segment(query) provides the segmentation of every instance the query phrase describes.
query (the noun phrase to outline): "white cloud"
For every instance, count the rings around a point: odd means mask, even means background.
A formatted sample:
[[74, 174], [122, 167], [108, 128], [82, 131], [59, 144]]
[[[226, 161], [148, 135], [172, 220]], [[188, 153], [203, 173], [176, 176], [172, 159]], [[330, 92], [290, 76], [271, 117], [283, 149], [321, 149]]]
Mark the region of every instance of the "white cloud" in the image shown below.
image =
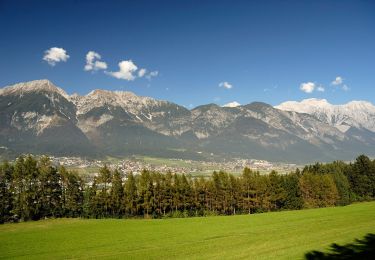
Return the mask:
[[343, 78], [339, 76], [337, 76], [334, 81], [331, 82], [331, 85], [341, 85], [343, 82]]
[[47, 61], [49, 65], [53, 66], [57, 65], [55, 64], [62, 61], [66, 62], [69, 57], [70, 57], [67, 53], [63, 48], [53, 47], [45, 51], [44, 55], [43, 60]]
[[147, 75], [146, 76], [147, 79], [150, 80], [151, 80], [152, 77], [154, 77], [158, 76], [159, 72], [157, 71], [153, 71], [151, 72]]
[[95, 68], [100, 69], [107, 69], [107, 65], [106, 62], [99, 61], [95, 61]]
[[240, 106], [241, 104], [235, 101], [228, 103], [222, 106], [225, 107], [230, 107], [231, 108]]
[[158, 76], [159, 72], [157, 71], [152, 71], [151, 73], [150, 71], [150, 76], [153, 77]]
[[155, 70], [156, 71], [151, 71], [150, 74], [151, 77], [157, 77], [155, 76], [159, 75], [159, 71]]
[[345, 91], [349, 91], [350, 89], [345, 83], [342, 87], [343, 90]]
[[143, 68], [139, 70], [138, 73], [138, 77], [140, 77], [140, 78], [144, 76], [146, 74], [147, 70]]
[[320, 85], [321, 86], [318, 86], [316, 90], [319, 92], [324, 92], [325, 90], [325, 88], [324, 87]]
[[125, 61], [122, 61], [118, 63], [119, 69], [119, 71], [115, 72], [106, 72], [107, 74], [112, 76], [118, 79], [122, 79], [130, 81], [134, 80], [136, 76], [133, 73], [139, 68], [131, 61], [133, 60], [129, 60]]
[[233, 85], [228, 82], [224, 81], [226, 82], [221, 82], [219, 83], [219, 87], [222, 87], [226, 89], [230, 89], [233, 88]]
[[130, 81], [136, 80], [134, 79], [139, 78], [146, 77], [149, 81], [153, 77], [154, 77], [158, 76], [159, 72], [157, 71], [152, 71], [148, 73], [148, 71], [146, 68], [142, 68], [138, 69], [138, 68], [132, 60], [126, 60], [118, 63], [119, 69], [119, 71], [113, 72], [111, 72], [105, 71], [105, 73], [118, 79], [122, 79]]
[[337, 76], [334, 81], [331, 82], [331, 86], [332, 85], [336, 86], [336, 88], [338, 87], [344, 91], [349, 91], [350, 89], [345, 83], [344, 85], [344, 80], [341, 76]]
[[307, 82], [305, 83], [301, 83], [300, 86], [300, 90], [304, 91], [306, 93], [312, 93], [314, 90], [316, 86], [316, 84], [312, 82]]
[[107, 69], [107, 65], [105, 62], [101, 61], [100, 62], [101, 57], [100, 54], [97, 53], [93, 51], [89, 51], [86, 55], [86, 64], [84, 68], [85, 71], [94, 71], [102, 69], [102, 70]]

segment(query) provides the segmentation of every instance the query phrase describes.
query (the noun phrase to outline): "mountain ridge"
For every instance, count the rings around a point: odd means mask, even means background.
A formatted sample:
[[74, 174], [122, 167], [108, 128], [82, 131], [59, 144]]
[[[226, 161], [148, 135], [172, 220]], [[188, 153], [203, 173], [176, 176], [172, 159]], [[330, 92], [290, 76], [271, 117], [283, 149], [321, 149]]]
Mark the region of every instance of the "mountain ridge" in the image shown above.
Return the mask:
[[275, 107], [275, 108], [287, 111], [292, 111], [310, 114], [331, 125], [337, 127], [341, 131], [345, 132], [352, 126], [366, 129], [375, 132], [375, 106], [371, 102], [354, 100], [345, 104], [337, 105], [330, 104], [326, 99], [319, 99], [313, 98], [311, 99], [305, 99], [299, 102], [297, 101], [286, 101]]
[[[11, 85], [0, 90], [0, 145], [8, 148], [16, 153], [33, 151], [61, 155], [99, 156], [123, 156], [140, 154], [164, 157], [201, 159], [240, 158], [251, 158], [293, 162], [311, 162], [323, 159], [341, 159], [350, 158], [361, 153], [370, 153], [375, 151], [375, 132], [361, 126], [365, 123], [355, 121], [353, 117], [341, 118], [340, 124], [334, 124], [323, 120], [328, 116], [323, 113], [318, 114], [293, 111], [288, 111], [285, 104], [281, 110], [263, 102], [253, 102], [249, 104], [224, 107], [214, 104], [201, 105], [190, 110], [173, 102], [138, 96], [132, 92], [122, 91], [94, 90], [83, 96], [77, 94], [67, 95], [65, 91], [45, 79]], [[354, 110], [358, 107], [371, 108], [371, 104], [354, 102], [350, 104]], [[328, 112], [333, 112], [327, 101], [311, 100], [317, 103], [322, 103], [329, 108]], [[343, 131], [342, 126], [345, 124], [349, 127]]]
[[[28, 91], [49, 90], [53, 90], [58, 93], [62, 95], [68, 99], [73, 99], [76, 97], [82, 97], [89, 96], [93, 95], [97, 93], [104, 93], [118, 95], [123, 95], [125, 96], [142, 98], [166, 102], [175, 103], [165, 100], [158, 100], [154, 98], [146, 96], [140, 96], [130, 91], [117, 90], [95, 89], [92, 90], [86, 94], [82, 95], [77, 93], [69, 94], [61, 88], [57, 86], [48, 79], [37, 79], [39, 80], [26, 81], [0, 87], [0, 95], [8, 94], [12, 92], [15, 92], [24, 90]], [[273, 107], [283, 110], [292, 111], [295, 110], [287, 110], [287, 105], [294, 104], [310, 104], [314, 103], [317, 105], [322, 104], [326, 104], [334, 107], [353, 106], [351, 107], [360, 106], [364, 106], [371, 107], [371, 109], [375, 110], [375, 105], [369, 101], [363, 100], [352, 100], [346, 103], [342, 104], [331, 104], [327, 99], [321, 98], [307, 98], [300, 101], [285, 101]], [[235, 107], [248, 105], [252, 103], [267, 103], [260, 101], [253, 101], [247, 104], [242, 105], [236, 101], [232, 101], [221, 106], [223, 107], [233, 108]], [[203, 104], [198, 106], [210, 105], [208, 104]], [[46, 83], [48, 87], [46, 89], [45, 85]], [[189, 109], [192, 110], [196, 108], [196, 107]], [[219, 105], [215, 103], [211, 103], [219, 106]]]

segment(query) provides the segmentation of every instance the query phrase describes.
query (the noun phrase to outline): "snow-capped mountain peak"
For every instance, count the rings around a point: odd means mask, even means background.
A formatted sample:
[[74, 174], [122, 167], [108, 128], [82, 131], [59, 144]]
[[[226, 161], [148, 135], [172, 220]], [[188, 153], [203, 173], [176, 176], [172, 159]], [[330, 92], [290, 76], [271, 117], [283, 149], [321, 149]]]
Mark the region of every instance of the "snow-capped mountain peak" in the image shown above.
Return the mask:
[[[281, 104], [276, 109], [266, 103], [256, 102], [235, 108], [227, 108], [240, 106], [238, 102], [232, 102], [222, 107], [215, 104], [203, 105], [190, 110], [171, 102], [158, 100], [148, 97], [138, 96], [131, 92], [121, 91], [95, 90], [85, 95], [74, 94], [70, 96], [47, 80], [40, 80], [15, 85], [0, 89], [0, 145], [18, 152], [29, 151], [43, 153], [58, 153], [71, 155], [73, 151], [81, 155], [101, 153], [115, 156], [162, 151], [166, 156], [175, 155], [177, 150], [184, 150], [183, 156], [195, 156], [196, 149], [210, 153], [219, 153], [226, 156], [251, 156], [275, 160], [309, 160], [314, 156], [321, 158], [340, 158], [360, 153], [374, 154], [375, 138], [375, 108], [371, 103], [363, 101], [353, 101], [343, 105], [331, 105], [327, 100], [317, 99], [310, 99], [299, 102], [292, 101]], [[279, 109], [292, 111], [280, 111]]]
[[365, 109], [370, 111], [375, 112], [375, 106], [371, 103], [367, 101], [359, 101], [353, 100], [355, 101], [351, 101], [345, 105], [351, 109]]
[[352, 126], [359, 128], [364, 128], [373, 132], [375, 132], [375, 106], [371, 103], [367, 101], [352, 101], [345, 104], [337, 105], [330, 104], [326, 99], [317, 99], [314, 98], [310, 99], [306, 99], [299, 102], [295, 101], [288, 101], [274, 107], [281, 110], [310, 114], [313, 115], [322, 121], [334, 126], [344, 133]]

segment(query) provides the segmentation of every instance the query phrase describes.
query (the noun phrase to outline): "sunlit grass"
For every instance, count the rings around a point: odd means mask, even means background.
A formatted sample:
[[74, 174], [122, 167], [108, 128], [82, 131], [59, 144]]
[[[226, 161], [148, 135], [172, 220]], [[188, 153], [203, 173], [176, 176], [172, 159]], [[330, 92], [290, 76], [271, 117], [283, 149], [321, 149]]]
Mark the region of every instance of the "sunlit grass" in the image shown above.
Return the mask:
[[354, 204], [346, 207], [327, 208], [307, 210], [278, 212], [250, 215], [177, 219], [151, 220], [128, 220], [108, 219], [100, 220], [66, 219], [47, 220], [15, 224], [0, 225], [0, 258], [49, 259], [76, 258], [128, 258], [179, 259], [196, 258], [205, 259], [209, 258], [286, 259], [294, 259], [303, 258], [305, 252], [315, 249], [324, 251], [332, 242], [341, 243], [351, 242], [355, 238], [359, 238], [370, 232], [375, 232], [375, 202]]

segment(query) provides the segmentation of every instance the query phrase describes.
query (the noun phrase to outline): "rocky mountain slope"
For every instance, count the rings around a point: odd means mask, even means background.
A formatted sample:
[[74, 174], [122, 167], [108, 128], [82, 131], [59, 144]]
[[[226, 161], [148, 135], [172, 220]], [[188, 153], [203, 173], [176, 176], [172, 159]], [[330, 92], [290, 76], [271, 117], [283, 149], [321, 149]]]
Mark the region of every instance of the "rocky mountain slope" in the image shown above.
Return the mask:
[[129, 92], [117, 91], [95, 90], [84, 96], [68, 94], [47, 80], [39, 80], [18, 84], [0, 89], [0, 152], [17, 154], [22, 152], [43, 153], [58, 155], [74, 155], [94, 157], [100, 157], [105, 155], [118, 156], [137, 154], [178, 158], [205, 159], [214, 159], [240, 157], [293, 162], [312, 162], [317, 160], [350, 159], [360, 153], [375, 154], [375, 114], [371, 103], [352, 102], [345, 106], [337, 108], [323, 101], [315, 100], [296, 102], [286, 102], [276, 108], [264, 103], [256, 102], [246, 105], [233, 104], [223, 107], [213, 104], [203, 105], [190, 110], [176, 104], [147, 97], [141, 97]]
[[327, 124], [335, 127], [340, 131], [348, 136], [349, 136], [375, 148], [375, 106], [369, 102], [365, 101], [352, 101], [346, 104], [340, 105], [335, 105], [328, 103], [328, 101], [324, 99], [316, 99], [305, 99], [300, 102], [292, 101], [285, 102], [275, 107], [276, 108], [287, 111], [294, 111], [300, 113], [307, 113], [317, 118]]
[[275, 107], [276, 108], [287, 111], [293, 111], [301, 113], [305, 113], [313, 115], [322, 121], [339, 129], [340, 131], [345, 132], [351, 127], [362, 128], [375, 132], [375, 106], [366, 101], [352, 101], [343, 105], [333, 105], [324, 99], [317, 99], [313, 98], [300, 101], [302, 102], [288, 101], [283, 103]]

